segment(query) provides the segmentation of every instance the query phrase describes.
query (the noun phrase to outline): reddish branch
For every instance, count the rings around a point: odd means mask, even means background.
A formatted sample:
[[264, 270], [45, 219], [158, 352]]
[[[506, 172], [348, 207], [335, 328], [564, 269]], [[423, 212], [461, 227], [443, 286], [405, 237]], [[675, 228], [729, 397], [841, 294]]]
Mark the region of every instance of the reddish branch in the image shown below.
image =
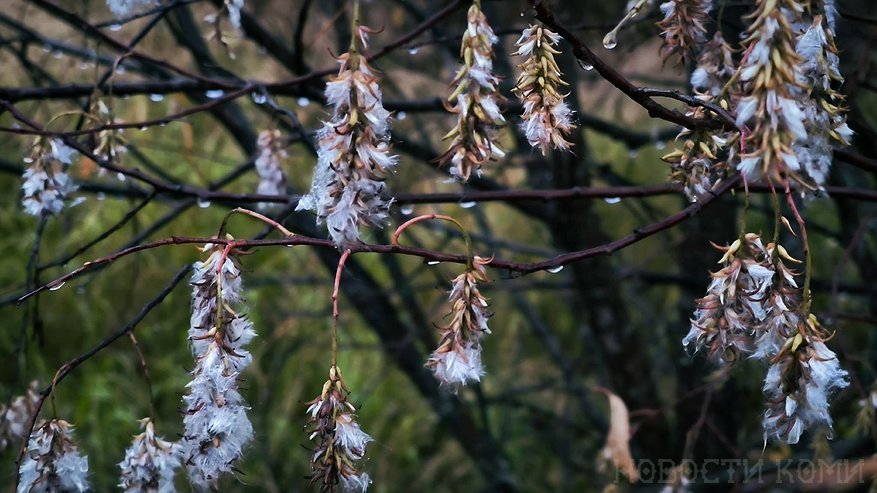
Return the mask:
[[[738, 184], [739, 177], [726, 182], [713, 191], [706, 194], [697, 202], [690, 205], [684, 209], [659, 221], [638, 229], [626, 237], [599, 246], [560, 255], [538, 262], [516, 262], [509, 260], [494, 258], [487, 264], [494, 268], [503, 269], [521, 275], [562, 267], [568, 264], [601, 255], [611, 254], [657, 233], [671, 228], [697, 214], [723, 194]], [[207, 243], [227, 245], [232, 244], [242, 249], [264, 246], [291, 246], [304, 245], [327, 248], [336, 248], [330, 240], [298, 235], [280, 239], [245, 240], [213, 238], [181, 237], [175, 236], [124, 249], [107, 256], [85, 263], [80, 267], [44, 285], [25, 294], [18, 299], [20, 303], [40, 292], [59, 288], [72, 279], [88, 271], [111, 263], [121, 258], [131, 254], [164, 246]], [[384, 245], [362, 244], [347, 248], [353, 253], [396, 254], [419, 257], [427, 261], [464, 264], [468, 262], [467, 256], [442, 253], [426, 249], [396, 245]]]

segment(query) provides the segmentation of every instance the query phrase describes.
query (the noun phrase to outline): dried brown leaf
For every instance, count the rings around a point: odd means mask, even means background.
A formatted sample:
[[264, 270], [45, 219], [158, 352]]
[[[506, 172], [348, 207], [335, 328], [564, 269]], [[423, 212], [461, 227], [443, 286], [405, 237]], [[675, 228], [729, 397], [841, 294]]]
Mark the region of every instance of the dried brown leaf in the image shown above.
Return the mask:
[[610, 426], [605, 447], [608, 451], [613, 465], [633, 482], [638, 481], [638, 471], [630, 450], [630, 424], [627, 406], [621, 398], [605, 388], [598, 387], [594, 390], [603, 393], [608, 398], [610, 413]]

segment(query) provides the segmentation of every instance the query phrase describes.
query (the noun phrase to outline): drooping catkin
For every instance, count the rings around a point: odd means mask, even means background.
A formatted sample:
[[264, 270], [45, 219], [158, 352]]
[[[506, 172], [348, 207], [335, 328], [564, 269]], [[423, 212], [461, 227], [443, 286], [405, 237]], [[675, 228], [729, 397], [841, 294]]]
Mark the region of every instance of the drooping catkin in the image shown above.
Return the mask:
[[439, 326], [440, 338], [438, 348], [433, 351], [426, 364], [432, 371], [442, 387], [455, 392], [462, 386], [478, 381], [485, 374], [481, 359], [481, 338], [490, 332], [487, 322], [489, 317], [487, 300], [480, 292], [477, 284], [489, 282], [485, 268], [489, 260], [476, 256], [472, 260], [472, 266], [453, 280], [449, 298], [451, 309], [449, 315], [451, 319], [448, 324]]
[[534, 25], [524, 29], [517, 42], [518, 50], [515, 54], [525, 57], [525, 61], [519, 67], [521, 71], [514, 90], [523, 104], [522, 121], [520, 125], [531, 146], [539, 148], [544, 155], [550, 147], [567, 151], [571, 145], [565, 138], [575, 127], [572, 114], [565, 101], [566, 94], [560, 93], [560, 87], [568, 84], [561, 79], [561, 72], [554, 57], [559, 52], [555, 47], [560, 39], [559, 35], [540, 25]]
[[397, 157], [391, 154], [389, 124], [390, 113], [383, 107], [378, 73], [369, 64], [363, 53], [368, 39], [366, 28], [359, 26], [349, 51], [338, 57], [339, 73], [327, 83], [325, 91], [327, 102], [333, 106], [333, 115], [329, 122], [325, 122], [317, 134], [319, 140], [318, 157], [310, 191], [298, 204], [297, 210], [315, 210], [318, 224], [326, 223], [332, 239], [338, 247], [360, 243], [360, 226], [383, 227], [388, 217], [388, 209], [392, 199], [384, 181], [396, 166]]
[[226, 251], [222, 245], [207, 245], [204, 250], [210, 254], [205, 261], [196, 262], [191, 282], [193, 286], [192, 307], [189, 335], [195, 359], [191, 382], [187, 386], [188, 392], [183, 398], [185, 408], [183, 412], [185, 432], [181, 441], [182, 451], [191, 484], [197, 489], [204, 490], [214, 487], [221, 476], [234, 471], [235, 464], [243, 458], [245, 448], [253, 436], [253, 427], [247, 415], [248, 408], [239, 390], [238, 380], [253, 357], [244, 347], [256, 336], [250, 319], [236, 311], [242, 302], [241, 269], [234, 251]]
[[472, 174], [479, 175], [483, 164], [500, 159], [506, 155], [497, 143], [498, 129], [506, 123], [499, 106], [505, 100], [497, 90], [498, 79], [493, 70], [493, 46], [498, 40], [481, 9], [480, 0], [474, 0], [467, 14], [467, 28], [463, 35], [461, 47], [462, 64], [451, 84], [452, 90], [448, 100], [448, 110], [456, 114], [456, 124], [443, 138], [451, 142], [446, 152], [436, 159], [442, 166], [449, 166], [451, 178], [463, 182], [468, 181]]

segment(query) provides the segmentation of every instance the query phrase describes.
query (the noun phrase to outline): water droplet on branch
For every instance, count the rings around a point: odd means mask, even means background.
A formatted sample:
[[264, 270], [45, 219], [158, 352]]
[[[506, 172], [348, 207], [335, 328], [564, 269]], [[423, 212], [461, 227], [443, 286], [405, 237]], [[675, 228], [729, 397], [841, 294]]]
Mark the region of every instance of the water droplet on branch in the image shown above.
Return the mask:
[[414, 205], [405, 205], [401, 207], [400, 208], [401, 215], [402, 214], [407, 216], [412, 215], [415, 209]]
[[465, 202], [460, 202], [459, 205], [462, 208], [466, 209], [474, 207], [478, 203], [474, 201], [467, 201]]
[[564, 268], [563, 264], [558, 266], [552, 267], [545, 269], [546, 272], [554, 274], [561, 272]]
[[225, 94], [223, 90], [219, 89], [214, 89], [216, 90], [209, 90], [205, 92], [205, 96], [210, 99], [218, 99], [220, 98]]
[[62, 288], [66, 283], [67, 282], [63, 281], [61, 282], [53, 282], [48, 284], [47, 287], [49, 291], [56, 291]]
[[164, 95], [160, 94], [150, 94], [149, 99], [154, 102], [160, 102], [164, 100]]
[[581, 60], [582, 59], [577, 59], [577, 62], [580, 67], [581, 68], [586, 71], [592, 71], [594, 67], [590, 64]]
[[620, 203], [622, 199], [619, 197], [608, 197], [603, 200], [608, 204], [615, 204]]
[[606, 35], [603, 39], [603, 46], [607, 49], [614, 49], [617, 45], [617, 31], [613, 30], [606, 34]]

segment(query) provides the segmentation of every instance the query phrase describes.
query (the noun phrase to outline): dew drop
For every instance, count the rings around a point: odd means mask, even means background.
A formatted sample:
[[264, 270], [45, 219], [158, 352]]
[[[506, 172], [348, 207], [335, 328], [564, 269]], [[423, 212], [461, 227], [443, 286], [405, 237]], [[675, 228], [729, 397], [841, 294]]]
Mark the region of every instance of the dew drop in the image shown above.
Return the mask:
[[96, 194], [96, 198], [98, 201], [102, 201], [106, 199], [106, 194], [103, 192], [99, 192]]
[[127, 70], [123, 65], [119, 65], [117, 68], [116, 73], [120, 75], [124, 74], [128, 71]]
[[428, 266], [429, 265], [437, 265], [441, 262], [440, 261], [434, 260], [430, 260], [426, 262]]
[[396, 114], [396, 116], [397, 120], [401, 121], [406, 119], [407, 117], [407, 113], [403, 111], [401, 111]]
[[148, 130], [149, 127], [147, 126], [142, 126], [137, 129], [140, 131], [144, 131]]
[[581, 68], [586, 71], [594, 70], [593, 69], [593, 65], [590, 64], [583, 61], [577, 58], [577, 62], [580, 67]]
[[608, 197], [603, 200], [608, 204], [615, 204], [620, 203], [622, 199], [619, 197]]
[[554, 274], [558, 273], [562, 271], [564, 267], [563, 265], [558, 265], [560, 266], [557, 266], [545, 269], [546, 272]]
[[121, 173], [117, 173], [116, 178], [117, 176], [118, 181], [125, 182], [127, 178], [126, 177], [123, 173], [119, 172]]
[[614, 30], [606, 34], [606, 35], [603, 39], [603, 46], [607, 49], [614, 49], [617, 45], [617, 32]]
[[150, 94], [149, 99], [154, 102], [160, 102], [164, 100], [164, 95], [160, 94]]
[[411, 47], [408, 49], [408, 53], [411, 55], [416, 55], [418, 52], [418, 48], [416, 47]]
[[466, 202], [460, 202], [459, 205], [461, 208], [468, 209], [474, 207], [478, 203], [474, 201], [468, 201]]
[[211, 202], [208, 200], [201, 198], [203, 199], [198, 199], [197, 204], [199, 208], [205, 209], [211, 206]]
[[205, 92], [205, 96], [210, 99], [216, 99], [220, 98], [224, 95], [224, 91], [220, 89], [216, 89], [212, 90], [209, 90]]
[[34, 162], [34, 160], [30, 157], [24, 157], [23, 160], [24, 163], [30, 164]]
[[400, 208], [400, 213], [406, 216], [412, 215], [415, 209], [414, 205], [405, 205], [401, 207]]
[[60, 282], [54, 282], [47, 285], [49, 291], [56, 291], [62, 288], [66, 283], [67, 282], [64, 281]]
[[120, 24], [113, 24], [109, 26], [109, 30], [115, 32], [117, 32], [121, 30], [123, 26]]
[[254, 92], [251, 96], [254, 103], [258, 105], [262, 105], [263, 104], [267, 101], [267, 97], [264, 93], [258, 92]]
[[655, 144], [654, 143], [656, 149], [661, 150], [665, 149], [666, 147], [666, 142], [662, 141], [656, 141]]
[[306, 107], [310, 105], [310, 101], [308, 98], [304, 97], [300, 97], [299, 99], [298, 97], [297, 104], [301, 107]]

